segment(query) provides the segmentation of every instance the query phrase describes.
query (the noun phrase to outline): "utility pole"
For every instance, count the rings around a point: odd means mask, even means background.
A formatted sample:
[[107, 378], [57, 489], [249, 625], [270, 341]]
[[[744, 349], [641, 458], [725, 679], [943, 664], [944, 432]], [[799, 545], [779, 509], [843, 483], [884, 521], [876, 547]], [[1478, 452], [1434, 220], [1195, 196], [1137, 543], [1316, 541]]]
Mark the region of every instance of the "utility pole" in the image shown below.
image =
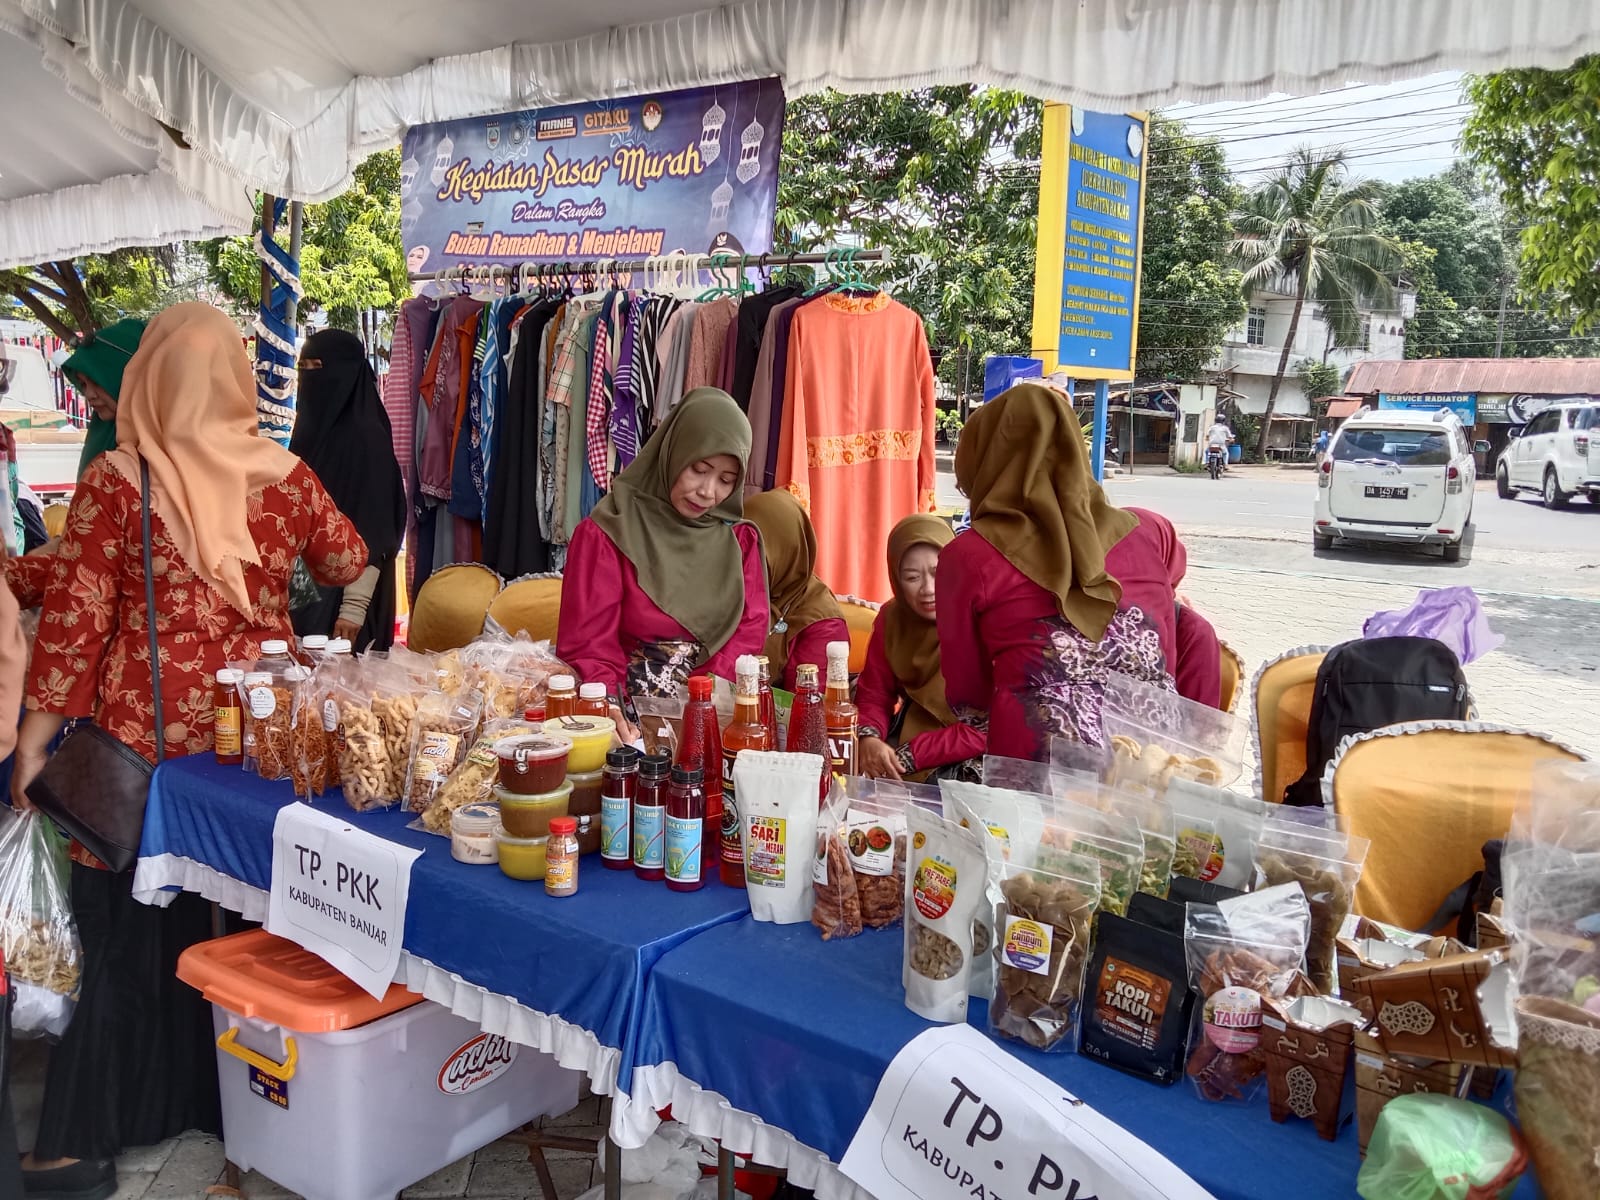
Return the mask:
[[1498, 359], [1502, 357], [1502, 353], [1507, 306], [1508, 281], [1502, 271], [1502, 276], [1494, 357]]

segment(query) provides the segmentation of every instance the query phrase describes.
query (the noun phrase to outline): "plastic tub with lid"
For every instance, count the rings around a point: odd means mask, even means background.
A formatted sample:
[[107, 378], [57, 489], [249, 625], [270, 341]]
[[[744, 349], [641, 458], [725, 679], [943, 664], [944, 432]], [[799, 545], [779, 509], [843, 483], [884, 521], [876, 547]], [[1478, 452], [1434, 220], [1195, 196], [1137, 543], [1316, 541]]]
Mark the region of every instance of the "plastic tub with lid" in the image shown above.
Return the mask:
[[611, 748], [616, 730], [615, 722], [609, 717], [584, 715], [570, 718], [555, 718], [547, 720], [543, 727], [545, 733], [570, 740], [572, 745], [566, 768], [568, 775], [579, 775], [603, 769], [606, 752]]
[[497, 785], [492, 791], [499, 808], [501, 823], [513, 838], [540, 838], [548, 835], [550, 821], [556, 817], [568, 815], [573, 785], [564, 779], [560, 786], [552, 792], [536, 795], [525, 795], [509, 792]]
[[493, 1035], [395, 983], [379, 1001], [315, 955], [261, 929], [195, 945], [181, 955], [177, 974], [212, 1002], [227, 1157], [243, 1169], [253, 1169], [308, 1200], [392, 1200], [401, 1190], [542, 1115], [568, 1112], [577, 1102], [579, 1076], [558, 1066], [552, 1057]]

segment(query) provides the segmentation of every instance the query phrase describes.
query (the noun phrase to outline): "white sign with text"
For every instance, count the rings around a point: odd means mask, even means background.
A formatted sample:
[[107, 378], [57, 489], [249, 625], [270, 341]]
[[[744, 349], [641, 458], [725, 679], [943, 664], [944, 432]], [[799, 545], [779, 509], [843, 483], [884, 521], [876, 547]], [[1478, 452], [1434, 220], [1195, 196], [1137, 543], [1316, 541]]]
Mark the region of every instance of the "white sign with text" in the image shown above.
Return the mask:
[[880, 1200], [1211, 1200], [1211, 1195], [1161, 1155], [966, 1025], [951, 1025], [925, 1032], [909, 1042], [888, 1066], [873, 1100], [840, 1165], [845, 1175]]
[[275, 820], [270, 898], [266, 930], [311, 950], [376, 998], [382, 998], [398, 970], [412, 865], [422, 851], [388, 841], [300, 802], [281, 807]]

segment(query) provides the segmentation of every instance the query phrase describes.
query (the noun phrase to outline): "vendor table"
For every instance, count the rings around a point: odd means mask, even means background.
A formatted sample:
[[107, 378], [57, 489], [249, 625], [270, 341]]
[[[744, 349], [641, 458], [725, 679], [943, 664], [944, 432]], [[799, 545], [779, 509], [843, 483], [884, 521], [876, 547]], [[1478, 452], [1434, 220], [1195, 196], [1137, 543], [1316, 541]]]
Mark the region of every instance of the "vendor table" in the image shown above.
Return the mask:
[[[613, 1107], [612, 1136], [623, 1146], [641, 1145], [656, 1124], [653, 1113], [638, 1112], [625, 1102], [647, 975], [663, 954], [701, 932], [749, 913], [746, 893], [711, 882], [699, 892], [676, 893], [623, 872], [604, 869], [596, 855], [583, 860], [578, 894], [564, 898], [548, 897], [541, 884], [512, 880], [495, 867], [460, 863], [451, 858], [448, 839], [406, 827], [415, 816], [395, 810], [355, 813], [336, 790], [317, 804], [371, 833], [424, 851], [413, 867], [398, 980], [489, 1031], [553, 1054], [563, 1066], [586, 1072], [598, 1094], [622, 1093]], [[265, 920], [271, 875], [272, 831], [278, 808], [296, 801], [288, 782], [268, 782], [199, 754], [158, 767], [152, 781], [134, 890], [139, 899], [157, 904], [171, 887], [199, 893], [253, 920]]]
[[[699, 1134], [721, 1139], [726, 1149], [787, 1170], [791, 1181], [815, 1190], [820, 1200], [860, 1200], [867, 1195], [836, 1169], [890, 1061], [908, 1041], [931, 1026], [903, 1004], [901, 930], [867, 930], [855, 938], [824, 943], [811, 925], [775, 926], [746, 918], [705, 931], [663, 957], [651, 972], [633, 1080], [636, 1098], [673, 1106], [673, 1116]], [[1186, 1080], [1165, 1089], [1070, 1053], [1045, 1055], [1013, 1041], [1000, 1042], [1007, 1050], [1143, 1140], [1222, 1200], [1350, 1200], [1360, 1162], [1353, 1121], [1330, 1143], [1319, 1138], [1308, 1121], [1271, 1122], [1264, 1092], [1250, 1104], [1210, 1104], [1199, 1099]], [[987, 1005], [973, 1000], [968, 1021], [983, 1029]], [[1537, 1195], [1530, 1176], [1516, 1192], [1517, 1200]]]

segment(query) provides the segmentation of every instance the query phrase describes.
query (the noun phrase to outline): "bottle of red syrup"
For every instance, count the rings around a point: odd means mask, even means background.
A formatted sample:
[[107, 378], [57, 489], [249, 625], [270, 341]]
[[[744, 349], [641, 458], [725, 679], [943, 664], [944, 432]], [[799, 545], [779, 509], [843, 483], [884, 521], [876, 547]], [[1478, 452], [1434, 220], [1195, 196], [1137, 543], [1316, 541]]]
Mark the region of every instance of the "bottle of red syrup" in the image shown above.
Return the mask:
[[688, 679], [689, 699], [683, 714], [681, 740], [675, 766], [701, 769], [705, 794], [702, 865], [719, 861], [723, 812], [723, 754], [717, 712], [712, 698], [713, 682], [710, 676], [695, 676]]
[[704, 850], [704, 814], [705, 796], [702, 771], [698, 768], [673, 767], [667, 794], [665, 829], [665, 883], [669, 890], [687, 892], [701, 889], [705, 883]]
[[[815, 664], [800, 664], [796, 674], [796, 690], [788, 727], [787, 748], [790, 753], [814, 754], [826, 759], [830, 757], [827, 741], [825, 718], [825, 702], [819, 683], [819, 670]], [[819, 801], [827, 799], [833, 772], [825, 766], [821, 778]]]

